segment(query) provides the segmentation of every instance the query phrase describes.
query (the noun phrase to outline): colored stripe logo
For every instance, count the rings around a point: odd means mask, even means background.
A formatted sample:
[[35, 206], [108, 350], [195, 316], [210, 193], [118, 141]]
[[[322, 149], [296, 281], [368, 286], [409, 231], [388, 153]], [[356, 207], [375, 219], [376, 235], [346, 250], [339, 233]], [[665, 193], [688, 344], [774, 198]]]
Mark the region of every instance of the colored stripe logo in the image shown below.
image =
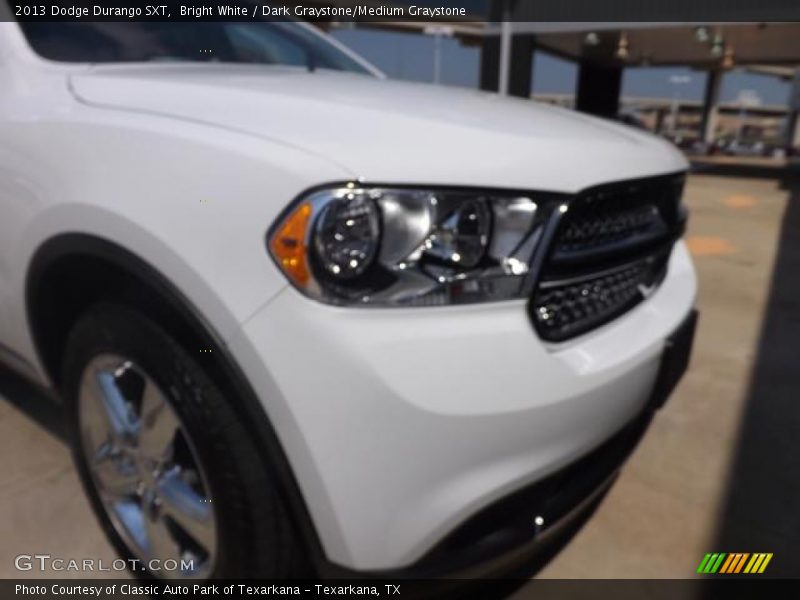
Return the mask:
[[697, 573], [708, 574], [738, 574], [742, 573], [747, 574], [762, 574], [773, 557], [773, 553], [707, 553], [704, 557], [697, 569]]

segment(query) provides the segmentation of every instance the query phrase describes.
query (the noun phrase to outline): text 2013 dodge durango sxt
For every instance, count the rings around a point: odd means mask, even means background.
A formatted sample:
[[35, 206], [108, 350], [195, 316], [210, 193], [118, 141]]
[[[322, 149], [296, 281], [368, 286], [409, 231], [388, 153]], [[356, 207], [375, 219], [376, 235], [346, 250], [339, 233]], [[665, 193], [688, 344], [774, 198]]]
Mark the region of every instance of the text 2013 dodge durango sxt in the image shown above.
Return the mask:
[[686, 218], [681, 199], [687, 162], [671, 145], [640, 131], [525, 100], [386, 80], [375, 68], [305, 24], [257, 21], [241, 23], [0, 23], [0, 340], [4, 361], [59, 394], [65, 402], [77, 469], [100, 523], [121, 556], [148, 565], [176, 561], [178, 570], [151, 569], [157, 576], [228, 577], [358, 573], [440, 575], [488, 573], [534, 556], [601, 496], [650, 419], [685, 370], [694, 329], [695, 273], [681, 237]]

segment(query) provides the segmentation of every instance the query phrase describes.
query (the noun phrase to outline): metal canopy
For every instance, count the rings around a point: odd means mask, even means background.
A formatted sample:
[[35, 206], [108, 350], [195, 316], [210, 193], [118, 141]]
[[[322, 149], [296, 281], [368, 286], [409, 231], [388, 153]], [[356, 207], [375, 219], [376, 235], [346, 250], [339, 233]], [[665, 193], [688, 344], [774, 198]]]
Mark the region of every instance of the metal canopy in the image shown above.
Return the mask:
[[624, 23], [523, 23], [513, 23], [514, 34], [534, 34], [539, 48], [573, 60], [620, 66], [686, 66], [707, 69], [724, 67], [768, 64], [777, 65], [800, 65], [800, 23]]

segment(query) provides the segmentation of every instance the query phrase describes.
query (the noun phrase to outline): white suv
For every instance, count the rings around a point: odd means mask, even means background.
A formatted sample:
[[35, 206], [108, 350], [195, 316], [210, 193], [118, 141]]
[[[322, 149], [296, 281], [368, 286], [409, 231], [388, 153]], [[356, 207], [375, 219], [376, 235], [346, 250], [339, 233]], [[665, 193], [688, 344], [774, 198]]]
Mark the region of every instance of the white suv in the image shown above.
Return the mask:
[[184, 577], [290, 576], [308, 574], [480, 574], [529, 560], [603, 493], [649, 420], [685, 370], [694, 327], [695, 272], [681, 238], [686, 215], [680, 199], [687, 162], [670, 144], [631, 128], [521, 99], [386, 80], [375, 68], [315, 30], [297, 22], [0, 24], [0, 358], [63, 397], [78, 471], [99, 521], [120, 554], [155, 571], [151, 561], [178, 560]]

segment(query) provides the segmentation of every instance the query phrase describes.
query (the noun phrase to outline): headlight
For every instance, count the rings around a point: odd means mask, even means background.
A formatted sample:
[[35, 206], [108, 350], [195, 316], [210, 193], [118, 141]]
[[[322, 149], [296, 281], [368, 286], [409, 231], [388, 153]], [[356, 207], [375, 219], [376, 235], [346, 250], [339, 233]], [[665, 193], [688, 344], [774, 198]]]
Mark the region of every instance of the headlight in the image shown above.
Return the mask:
[[386, 305], [436, 305], [510, 299], [523, 296], [523, 284], [549, 212], [547, 200], [514, 194], [384, 187], [360, 187], [354, 183], [316, 191], [299, 199], [273, 228], [268, 243], [271, 254], [290, 281], [306, 295], [333, 304]]
[[323, 271], [334, 280], [345, 281], [355, 279], [364, 274], [374, 262], [379, 247], [380, 237], [378, 208], [368, 196], [361, 194], [350, 194], [342, 198], [337, 198], [323, 206], [313, 228], [313, 238], [315, 255]]

